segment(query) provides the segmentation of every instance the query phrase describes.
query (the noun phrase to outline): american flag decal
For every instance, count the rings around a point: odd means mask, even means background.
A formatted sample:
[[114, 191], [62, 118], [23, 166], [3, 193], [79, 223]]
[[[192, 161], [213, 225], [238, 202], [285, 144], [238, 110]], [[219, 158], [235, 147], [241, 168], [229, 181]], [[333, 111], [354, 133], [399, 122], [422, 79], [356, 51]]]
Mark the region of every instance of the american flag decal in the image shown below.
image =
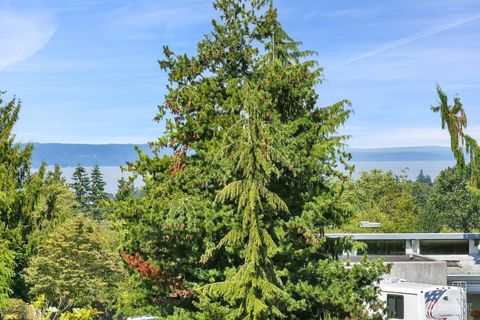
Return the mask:
[[438, 290], [430, 291], [426, 292], [424, 296], [425, 298], [425, 305], [426, 315], [427, 319], [444, 320], [448, 319], [444, 317], [441, 317], [438, 318], [433, 315], [433, 311], [435, 306], [439, 300], [446, 291], [447, 290], [441, 289], [443, 290]]

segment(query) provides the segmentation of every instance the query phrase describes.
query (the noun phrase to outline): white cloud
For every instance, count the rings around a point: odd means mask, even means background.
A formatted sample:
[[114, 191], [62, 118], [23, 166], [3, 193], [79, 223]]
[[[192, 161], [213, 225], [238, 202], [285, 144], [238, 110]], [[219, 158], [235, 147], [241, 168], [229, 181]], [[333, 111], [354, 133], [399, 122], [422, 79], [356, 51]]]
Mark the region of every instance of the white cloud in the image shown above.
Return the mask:
[[43, 48], [49, 41], [53, 35], [56, 29], [48, 14], [41, 12], [22, 12], [14, 11], [0, 6], [0, 69], [4, 68], [28, 58]]

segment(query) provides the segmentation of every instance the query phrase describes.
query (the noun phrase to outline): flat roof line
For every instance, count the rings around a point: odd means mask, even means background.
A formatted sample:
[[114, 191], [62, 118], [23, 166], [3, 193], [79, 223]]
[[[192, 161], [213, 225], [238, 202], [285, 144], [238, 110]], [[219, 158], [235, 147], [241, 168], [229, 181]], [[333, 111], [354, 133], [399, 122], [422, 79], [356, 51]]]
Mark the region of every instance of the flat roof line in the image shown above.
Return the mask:
[[480, 239], [480, 233], [361, 233], [351, 233], [353, 234], [345, 233], [331, 233], [324, 236], [331, 238], [338, 238], [342, 237], [351, 236], [355, 240], [450, 240], [473, 239]]

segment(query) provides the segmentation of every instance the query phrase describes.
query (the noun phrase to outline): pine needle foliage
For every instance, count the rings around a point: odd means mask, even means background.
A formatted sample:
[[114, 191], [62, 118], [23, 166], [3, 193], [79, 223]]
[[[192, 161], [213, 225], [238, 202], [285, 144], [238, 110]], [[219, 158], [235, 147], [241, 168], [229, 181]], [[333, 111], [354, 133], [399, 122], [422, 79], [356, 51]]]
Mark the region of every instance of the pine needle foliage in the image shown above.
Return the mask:
[[105, 191], [106, 182], [104, 181], [102, 172], [101, 172], [100, 168], [97, 163], [92, 169], [90, 176], [90, 185], [91, 183], [89, 198], [90, 196], [90, 201], [94, 206], [99, 204], [100, 201], [105, 200], [107, 199], [107, 195]]
[[92, 169], [90, 175], [90, 188], [88, 196], [89, 200], [90, 208], [90, 215], [94, 217], [99, 219], [103, 219], [106, 212], [105, 208], [105, 204], [108, 199], [108, 195], [105, 191], [106, 182], [104, 181], [102, 172], [101, 172], [100, 168], [97, 163]]
[[85, 211], [89, 211], [90, 207], [90, 196], [89, 198], [91, 187], [91, 182], [87, 172], [85, 168], [79, 164], [75, 168], [75, 169], [72, 175], [72, 182], [70, 185], [75, 196], [77, 202], [80, 206], [81, 209]]
[[[301, 44], [290, 37], [280, 23], [277, 11], [270, 0], [216, 0], [213, 4], [219, 18], [212, 21], [212, 29], [197, 45], [196, 54], [177, 54], [166, 45], [160, 66], [168, 75], [167, 93], [155, 119], [166, 123], [165, 134], [151, 144], [153, 157], [139, 151], [139, 159], [125, 168], [145, 181], [140, 197], [128, 197], [115, 203], [115, 216], [126, 232], [122, 250], [131, 256], [137, 255], [167, 276], [176, 278], [184, 287], [199, 291], [195, 298], [172, 299], [170, 288], [146, 281], [139, 283], [141, 293], [135, 296], [137, 301], [153, 301], [160, 316], [183, 319], [300, 319], [333, 317], [362, 319], [365, 305], [374, 305], [376, 289], [362, 290], [371, 286], [373, 279], [384, 271], [380, 265], [363, 262], [358, 267], [357, 277], [347, 277], [349, 285], [358, 289], [360, 294], [333, 302], [316, 299], [320, 292], [325, 296], [341, 291], [336, 276], [343, 277], [349, 273], [329, 273], [326, 280], [319, 278], [319, 265], [337, 266], [324, 234], [326, 229], [341, 225], [352, 213], [341, 199], [342, 186], [352, 168], [348, 163], [351, 155], [343, 148], [348, 137], [337, 133], [352, 113], [349, 101], [343, 100], [328, 106], [319, 106], [316, 88], [323, 81], [322, 72], [311, 52], [300, 49]], [[173, 155], [161, 155], [162, 148], [173, 150]], [[138, 276], [135, 270], [131, 270], [133, 278]], [[305, 284], [314, 289], [307, 292]], [[347, 301], [359, 307], [347, 306]]]
[[226, 156], [230, 158], [234, 164], [234, 174], [240, 179], [230, 183], [219, 192], [216, 198], [216, 202], [223, 203], [237, 203], [236, 212], [242, 216], [241, 228], [231, 230], [221, 241], [219, 246], [228, 245], [238, 246], [240, 242], [244, 247], [244, 262], [232, 279], [207, 286], [206, 290], [209, 294], [226, 296], [228, 300], [239, 302], [237, 316], [246, 319], [265, 319], [284, 316], [275, 304], [280, 296], [287, 294], [277, 286], [281, 281], [275, 273], [272, 263], [271, 258], [277, 250], [277, 246], [269, 232], [270, 226], [266, 225], [264, 216], [273, 214], [277, 212], [288, 212], [288, 207], [282, 199], [267, 188], [272, 175], [279, 172], [277, 165], [287, 165], [288, 161], [276, 147], [279, 138], [273, 134], [279, 132], [273, 125], [274, 121], [265, 118], [266, 111], [271, 107], [271, 101], [265, 98], [267, 92], [255, 90], [252, 85], [247, 83], [241, 93], [243, 108], [241, 112], [241, 119], [227, 131], [228, 136]]
[[106, 182], [104, 181], [102, 173], [98, 164], [94, 165], [89, 175], [85, 167], [79, 164], [78, 164], [72, 175], [72, 182], [70, 186], [79, 206], [77, 207], [87, 215], [99, 219], [103, 219], [106, 212], [106, 202], [108, 199], [108, 195], [105, 191]]
[[463, 148], [465, 139], [463, 131], [467, 124], [467, 117], [459, 97], [455, 97], [453, 106], [448, 104], [448, 97], [438, 84], [436, 89], [440, 101], [440, 105], [431, 107], [433, 112], [439, 112], [441, 115], [441, 121], [442, 129], [448, 128], [451, 141], [451, 148], [458, 165], [461, 169], [465, 168], [464, 150]]
[[10, 250], [8, 248], [7, 244], [0, 241], [0, 307], [3, 307], [6, 300], [12, 292], [11, 287], [14, 274], [14, 253]]
[[61, 222], [73, 212], [73, 206], [75, 202], [65, 182], [60, 176], [58, 168], [53, 172], [48, 172], [45, 163], [35, 172], [31, 172], [30, 163], [33, 146], [29, 144], [23, 146], [15, 142], [15, 136], [13, 129], [19, 115], [22, 103], [16, 97], [4, 102], [3, 97], [4, 92], [0, 92], [0, 242], [9, 252], [13, 252], [14, 262], [14, 274], [8, 291], [12, 293], [14, 297], [26, 299], [28, 290], [23, 278], [22, 273], [27, 264], [28, 257], [35, 253], [42, 236], [55, 225]]

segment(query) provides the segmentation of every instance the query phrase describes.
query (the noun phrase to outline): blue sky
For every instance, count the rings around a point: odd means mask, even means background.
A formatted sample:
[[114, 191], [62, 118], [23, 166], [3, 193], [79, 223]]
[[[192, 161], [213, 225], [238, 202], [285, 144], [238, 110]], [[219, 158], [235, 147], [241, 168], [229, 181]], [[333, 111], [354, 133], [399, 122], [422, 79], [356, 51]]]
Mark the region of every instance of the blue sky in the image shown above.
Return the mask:
[[[163, 125], [152, 120], [165, 93], [166, 75], [160, 70], [156, 61], [161, 58], [162, 46], [167, 43], [176, 53], [193, 53], [197, 42], [211, 29], [210, 22], [215, 13], [209, 0], [139, 0], [135, 1], [57, 0], [42, 1], [26, 0], [0, 0], [0, 90], [8, 90], [7, 97], [15, 95], [23, 100], [23, 108], [16, 130], [18, 141], [85, 143], [143, 143], [153, 140], [163, 133]], [[352, 101], [355, 112], [342, 131], [352, 135], [351, 147], [383, 147], [433, 145], [449, 145], [448, 135], [441, 131], [439, 116], [430, 111], [429, 106], [436, 102], [435, 83], [439, 82], [450, 96], [460, 95], [469, 117], [469, 132], [480, 139], [480, 4], [479, 0], [365, 1], [275, 0], [281, 22], [292, 37], [303, 42], [303, 48], [317, 51], [319, 64], [325, 67], [325, 83], [318, 88], [320, 107], [345, 98]]]

